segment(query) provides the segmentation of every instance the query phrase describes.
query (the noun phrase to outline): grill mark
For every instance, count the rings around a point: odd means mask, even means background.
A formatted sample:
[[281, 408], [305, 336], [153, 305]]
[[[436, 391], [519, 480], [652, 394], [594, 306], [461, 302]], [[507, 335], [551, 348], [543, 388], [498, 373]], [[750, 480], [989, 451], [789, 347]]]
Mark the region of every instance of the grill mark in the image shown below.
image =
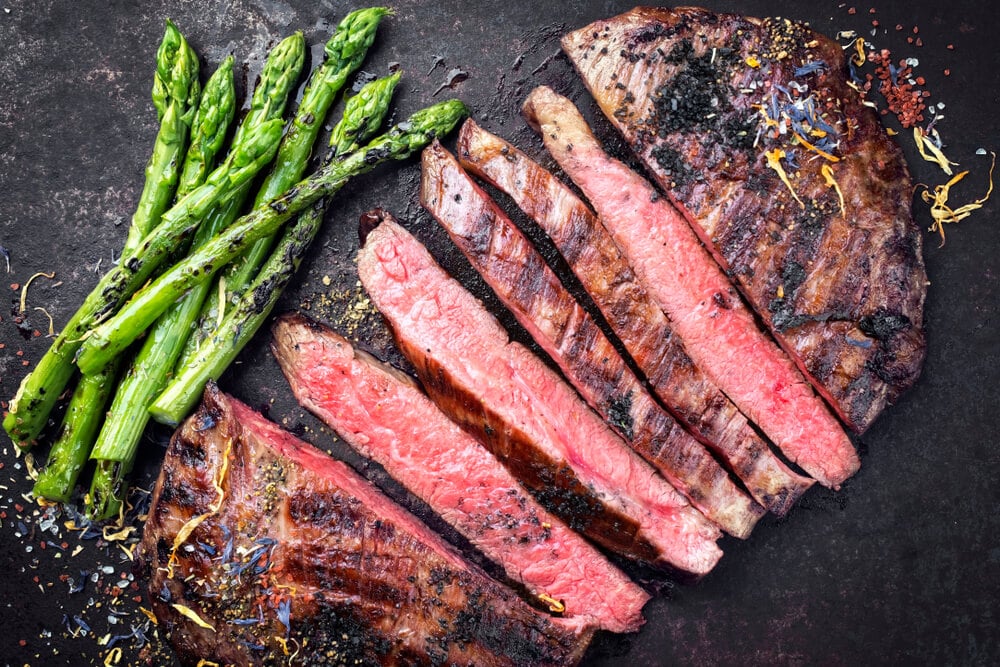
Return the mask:
[[[631, 448], [656, 467], [705, 514], [731, 534], [746, 537], [764, 511], [737, 489], [718, 463], [660, 407], [650, 397], [594, 321], [570, 295], [528, 240], [484, 193], [477, 189], [450, 154], [437, 144], [424, 153], [422, 182], [433, 191], [438, 181], [460, 195], [467, 208], [444, 206], [430, 202], [425, 205], [496, 293], [554, 359], [592, 407], [625, 439]], [[609, 407], [626, 395], [632, 396], [629, 419], [610, 419]], [[493, 230], [491, 252], [485, 255], [477, 251], [480, 225], [490, 225]], [[508, 258], [517, 257], [524, 268], [520, 277], [507, 271]], [[480, 213], [487, 208], [491, 215]], [[467, 234], [472, 240], [467, 246]]]
[[[855, 123], [854, 137], [841, 137], [842, 160], [835, 169], [852, 221], [841, 221], [835, 195], [819, 176], [819, 161], [804, 162], [794, 188], [803, 200], [818, 200], [831, 224], [860, 237], [847, 249], [791, 234], [772, 239], [759, 229], [748, 235], [758, 237], [757, 249], [767, 248], [759, 258], [746, 232], [736, 232], [732, 226], [748, 224], [746, 219], [722, 222], [725, 198], [712, 196], [715, 190], [733, 185], [759, 198], [746, 203], [752, 210], [749, 223], [769, 217], [788, 219], [798, 207], [777, 177], [759, 161], [750, 172], [743, 172], [736, 158], [730, 167], [718, 159], [728, 151], [738, 153], [740, 141], [726, 137], [709, 148], [693, 133], [657, 137], [641, 123], [642, 114], [617, 114], [623, 95], [642, 97], [676, 75], [676, 68], [653, 59], [628, 61], [616, 51], [636, 29], [655, 36], [657, 25], [673, 26], [672, 35], [652, 38], [641, 50], [667, 52], [684, 41], [704, 34], [705, 48], [727, 46], [737, 30], [732, 17], [688, 9], [678, 11], [637, 9], [623, 16], [594, 24], [564, 37], [564, 47], [606, 115], [619, 129], [674, 200], [683, 205], [705, 242], [714, 241], [716, 253], [724, 258], [751, 303], [769, 323], [767, 312], [776, 287], [777, 273], [760, 270], [761, 265], [775, 266], [775, 258], [790, 257], [804, 266], [814, 265], [804, 284], [814, 286], [814, 299], [804, 301], [797, 293], [778, 322], [786, 329], [775, 332], [786, 348], [809, 350], [812, 346], [794, 339], [796, 327], [788, 327], [804, 319], [859, 318], [879, 307], [897, 308], [914, 322], [922, 322], [925, 272], [920, 255], [921, 237], [910, 212], [909, 175], [898, 148], [886, 138], [876, 116], [856, 102], [856, 95], [846, 87], [844, 58], [838, 44], [800, 25], [791, 57], [772, 65], [771, 75], [779, 83], [786, 83], [805, 42], [816, 39], [809, 58], [842, 64], [813, 83], [819, 98], [839, 102], [843, 116]], [[859, 397], [865, 404], [853, 409], [847, 368], [821, 373], [824, 359], [806, 356], [795, 359], [806, 374], [821, 381], [816, 383], [853, 429], [862, 433], [886, 404], [887, 397], [899, 395], [918, 377], [924, 343], [922, 334], [898, 340], [886, 348], [871, 348], [858, 372], [871, 374], [871, 386], [885, 384], [875, 397]], [[671, 178], [653, 156], [665, 147], [679, 153], [708, 179], [669, 189]], [[746, 22], [738, 46], [743, 56], [767, 47], [775, 37], [766, 22]], [[643, 83], [621, 90], [605, 86], [609, 71], [630, 67], [629, 81]], [[737, 90], [746, 76], [738, 67], [730, 71], [732, 89]], [[607, 57], [585, 60], [582, 53], [608, 51]], [[907, 360], [911, 367], [886, 362], [886, 356]], [[858, 266], [866, 256], [876, 258], [864, 272]], [[839, 358], [852, 360], [858, 353], [845, 349]], [[821, 288], [830, 301], [814, 300]], [[712, 19], [719, 21], [716, 28], [707, 27]], [[829, 344], [845, 346], [851, 343], [840, 341]], [[728, 115], [738, 120], [739, 111]]]
[[[676, 417], [692, 427], [739, 474], [756, 500], [767, 502], [767, 508], [781, 516], [813, 482], [789, 471], [751, 429], [734, 405], [701, 372], [688, 357], [682, 342], [675, 336], [664, 314], [653, 304], [608, 233], [588, 208], [554, 177], [516, 149], [467, 120], [459, 135], [458, 148], [465, 167], [513, 197], [521, 209], [538, 223], [554, 241], [650, 383]], [[516, 172], [533, 185], [530, 191], [514, 186], [512, 162], [517, 165]], [[564, 336], [559, 336], [557, 348], [564, 348]], [[501, 146], [507, 159], [496, 158], [500, 151]], [[614, 402], [613, 397], [606, 408], [609, 415]]]

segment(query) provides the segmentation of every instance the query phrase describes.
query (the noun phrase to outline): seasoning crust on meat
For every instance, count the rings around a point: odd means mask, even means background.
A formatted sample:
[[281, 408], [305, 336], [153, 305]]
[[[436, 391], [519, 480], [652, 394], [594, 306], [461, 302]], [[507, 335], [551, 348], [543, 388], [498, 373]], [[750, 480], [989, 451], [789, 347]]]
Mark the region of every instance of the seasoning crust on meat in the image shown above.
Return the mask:
[[922, 309], [926, 290], [921, 235], [911, 216], [912, 184], [901, 152], [849, 84], [848, 68], [840, 45], [799, 23], [783, 19], [756, 19], [692, 8], [665, 9], [637, 8], [619, 16], [594, 23], [564, 36], [563, 46], [604, 113], [621, 132], [782, 345], [850, 427], [860, 433], [919, 376], [925, 352]]

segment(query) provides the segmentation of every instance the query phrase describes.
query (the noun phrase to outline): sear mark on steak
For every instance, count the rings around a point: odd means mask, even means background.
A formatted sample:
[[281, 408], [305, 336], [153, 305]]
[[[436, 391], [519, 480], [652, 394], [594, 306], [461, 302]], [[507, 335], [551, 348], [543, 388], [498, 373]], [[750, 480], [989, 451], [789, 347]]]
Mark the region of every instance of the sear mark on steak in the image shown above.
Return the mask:
[[[851, 77], [840, 45], [800, 23], [782, 19], [755, 19], [692, 8], [664, 9], [636, 8], [619, 16], [596, 22], [564, 36], [563, 47], [604, 113], [620, 131], [788, 353], [848, 425], [859, 434], [919, 376], [925, 352], [922, 312], [926, 289], [921, 236], [910, 211], [912, 186], [902, 153], [885, 132], [876, 115], [847, 84]], [[783, 169], [794, 174], [795, 199], [774, 169], [768, 166], [766, 154], [784, 150]], [[791, 137], [806, 121], [808, 139], [839, 161], [828, 160]], [[792, 262], [802, 268], [795, 285], [788, 284], [783, 269]], [[844, 196], [844, 212], [823, 170], [829, 169]], [[883, 313], [894, 317], [891, 327], [875, 328], [870, 324]], [[785, 123], [785, 133], [769, 133], [770, 123]], [[793, 87], [801, 104], [789, 103]]]
[[730, 283], [677, 210], [644, 179], [622, 163], [607, 156], [572, 102], [542, 86], [531, 92], [523, 109], [530, 123], [539, 131], [548, 150], [586, 195], [646, 289], [669, 318], [693, 360], [785, 454], [819, 482], [835, 488], [853, 474], [860, 464], [852, 445], [840, 425], [783, 352], [760, 329]]
[[424, 387], [446, 414], [478, 437], [549, 510], [599, 544], [629, 558], [699, 576], [710, 571], [722, 554], [715, 542], [721, 535], [717, 529], [644, 461], [629, 449], [545, 363], [515, 342], [482, 304], [444, 271], [412, 234], [388, 219], [369, 234], [358, 258], [359, 275], [365, 288], [393, 330], [398, 347], [416, 368]]
[[[601, 222], [568, 187], [518, 149], [467, 120], [460, 132], [457, 151], [464, 167], [512, 197], [517, 205], [547, 233], [663, 402], [690, 431], [718, 454], [743, 482], [752, 496], [772, 513], [784, 515], [814, 482], [791, 471], [753, 430], [742, 413], [692, 361], [662, 310], [656, 305]], [[631, 407], [623, 396], [609, 405], [609, 417], [626, 426]]]
[[381, 464], [388, 473], [442, 516], [485, 555], [502, 566], [510, 579], [525, 586], [530, 594], [562, 601], [562, 617], [616, 632], [636, 631], [643, 623], [641, 609], [650, 598], [592, 546], [537, 503], [490, 452], [448, 419], [425, 395], [410, 377], [355, 348], [340, 335], [299, 315], [285, 315], [274, 325], [271, 348], [300, 403], [330, 426], [357, 451]]
[[422, 159], [421, 204], [434, 216], [488, 284], [546, 352], [552, 357], [581, 395], [637, 453], [655, 467], [704, 514], [728, 533], [744, 539], [765, 511], [740, 491], [708, 451], [655, 402], [609, 341], [592, 317], [576, 302], [531, 243], [438, 142], [424, 149]]
[[[137, 558], [137, 569], [149, 579], [149, 598], [160, 624], [184, 665], [206, 660], [221, 664], [268, 665], [288, 647], [306, 665], [374, 664], [559, 665], [576, 663], [587, 645], [591, 632], [537, 612], [511, 591], [468, 563], [438, 536], [342, 463], [302, 442], [210, 384], [200, 410], [182, 425], [170, 442]], [[195, 503], [180, 506], [169, 501], [171, 490], [182, 486]], [[201, 468], [186, 464], [193, 459], [205, 461]]]

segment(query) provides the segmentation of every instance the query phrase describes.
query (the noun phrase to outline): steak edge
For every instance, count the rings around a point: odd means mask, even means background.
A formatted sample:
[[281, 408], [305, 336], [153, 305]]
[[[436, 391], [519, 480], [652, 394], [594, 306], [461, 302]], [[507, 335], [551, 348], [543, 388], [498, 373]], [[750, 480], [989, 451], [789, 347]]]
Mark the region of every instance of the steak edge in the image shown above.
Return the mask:
[[852, 445], [840, 425], [786, 355], [760, 329], [717, 263], [713, 260], [679, 212], [644, 179], [622, 163], [607, 156], [573, 103], [546, 87], [535, 88], [524, 104], [525, 116], [542, 137], [547, 149], [585, 194], [644, 285], [669, 318], [693, 360], [786, 455], [820, 483], [836, 488], [861, 466]]
[[496, 294], [558, 366], [587, 402], [635, 452], [651, 464], [702, 513], [731, 535], [746, 539], [765, 510], [741, 492], [706, 449], [657, 404], [632, 372], [590, 315], [576, 302], [531, 243], [437, 141], [423, 150], [420, 203], [434, 216]]
[[341, 335], [298, 314], [282, 316], [273, 327], [271, 348], [299, 402], [330, 426], [359, 453], [380, 463], [388, 473], [445, 519], [485, 555], [503, 567], [509, 578], [525, 586], [529, 593], [561, 609], [562, 618], [576, 617], [612, 632], [635, 632], [643, 623], [641, 609], [650, 597], [581, 537], [536, 503], [492, 454], [450, 420], [425, 395], [408, 376], [355, 348]]
[[301, 441], [210, 384], [201, 407], [173, 436], [157, 483], [136, 566], [148, 578], [151, 607], [182, 662], [255, 665], [272, 664], [275, 655], [295, 651], [305, 664], [397, 664], [560, 665], [577, 663], [591, 636], [538, 613], [512, 592], [470, 564], [426, 526], [340, 462]]
[[624, 556], [699, 576], [711, 570], [722, 554], [715, 542], [720, 536], [719, 531], [646, 463], [624, 445], [553, 371], [521, 345], [510, 341], [505, 330], [479, 302], [436, 264], [429, 252], [409, 233], [388, 216], [369, 233], [358, 257], [359, 274], [364, 287], [393, 330], [399, 348], [415, 367], [424, 387], [446, 415], [477, 436], [550, 511], [599, 544]]
[[757, 502], [778, 516], [783, 516], [815, 481], [791, 471], [770, 449], [732, 402], [690, 359], [680, 338], [675, 335], [665, 314], [653, 301], [596, 215], [562, 182], [508, 142], [484, 130], [470, 119], [461, 128], [456, 150], [462, 166], [507, 194], [551, 239], [664, 404], [698, 437], [724, 459]]
[[[887, 135], [877, 116], [848, 85], [849, 75], [842, 47], [803, 24], [782, 19], [755, 19], [692, 8], [665, 9], [637, 8], [619, 16], [592, 24], [564, 36], [563, 47], [602, 109], [688, 220], [787, 352], [848, 425], [858, 433], [865, 431], [883, 409], [916, 381], [926, 352], [922, 313], [927, 281], [922, 255], [922, 236], [911, 214], [912, 185], [901, 150]], [[803, 114], [811, 126], [800, 131], [832, 154], [835, 162], [790, 141]], [[795, 197], [767, 161], [783, 150], [785, 170], [793, 172]], [[794, 104], [785, 92], [793, 88], [818, 102]], [[768, 123], [785, 123], [788, 133], [771, 138]]]

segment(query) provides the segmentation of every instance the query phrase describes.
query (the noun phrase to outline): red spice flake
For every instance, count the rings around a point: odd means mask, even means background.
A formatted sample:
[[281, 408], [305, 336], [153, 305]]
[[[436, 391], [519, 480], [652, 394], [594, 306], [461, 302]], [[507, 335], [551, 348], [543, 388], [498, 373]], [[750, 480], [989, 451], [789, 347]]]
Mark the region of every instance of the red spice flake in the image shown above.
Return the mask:
[[40, 583], [40, 579], [38, 575], [35, 575], [32, 579], [35, 584]]
[[954, 44], [949, 44], [945, 47], [949, 50], [954, 50]]
[[[6, 511], [0, 511], [0, 519], [6, 519], [7, 515]], [[4, 466], [5, 465], [1, 462], [0, 462], [0, 468], [1, 470]]]
[[924, 77], [920, 76], [918, 76], [915, 80], [917, 84], [921, 86], [925, 85], [925, 81]]
[[21, 513], [24, 509], [23, 505], [16, 503], [15, 503], [14, 507], [17, 512]]
[[912, 31], [914, 34], [918, 34], [919, 32], [919, 28], [918, 26], [914, 26], [912, 30]]
[[897, 31], [901, 31], [903, 30], [903, 26], [901, 24], [897, 24], [895, 27], [896, 32]]
[[923, 43], [921, 38], [918, 37], [915, 41], [915, 45], [918, 47], [922, 47]]
[[29, 366], [30, 364], [31, 363], [27, 360], [23, 360], [25, 361], [22, 361], [22, 366], [25, 367]]
[[19, 349], [19, 350], [16, 351], [15, 355], [20, 357], [24, 355], [24, 351]]
[[876, 10], [873, 6], [869, 11], [870, 14], [875, 14], [876, 12]]
[[[43, 539], [39, 544], [39, 546], [41, 550], [45, 550], [47, 547], [46, 548], [46, 543]], [[37, 581], [37, 576], [36, 579]]]
[[914, 40], [913, 37], [907, 37], [907, 40], [906, 40], [908, 44], [913, 44]]
[[20, 284], [15, 282], [10, 284], [10, 289], [14, 291], [16, 291], [20, 289]]
[[18, 641], [19, 646], [24, 647], [27, 645], [27, 641], [24, 639], [22, 639]]
[[67, 549], [69, 545], [67, 542], [64, 541], [60, 543], [60, 547], [63, 549]]
[[848, 10], [848, 14], [852, 15], [856, 14], [856, 8], [854, 7], [850, 7]]
[[877, 28], [879, 26], [879, 22], [876, 18], [876, 20], [872, 20], [872, 23], [871, 21], [872, 26]]
[[943, 72], [944, 76], [950, 76], [951, 72], [951, 70], [949, 69], [945, 69]]
[[40, 331], [36, 329], [32, 333], [33, 337], [39, 337], [42, 335]]

